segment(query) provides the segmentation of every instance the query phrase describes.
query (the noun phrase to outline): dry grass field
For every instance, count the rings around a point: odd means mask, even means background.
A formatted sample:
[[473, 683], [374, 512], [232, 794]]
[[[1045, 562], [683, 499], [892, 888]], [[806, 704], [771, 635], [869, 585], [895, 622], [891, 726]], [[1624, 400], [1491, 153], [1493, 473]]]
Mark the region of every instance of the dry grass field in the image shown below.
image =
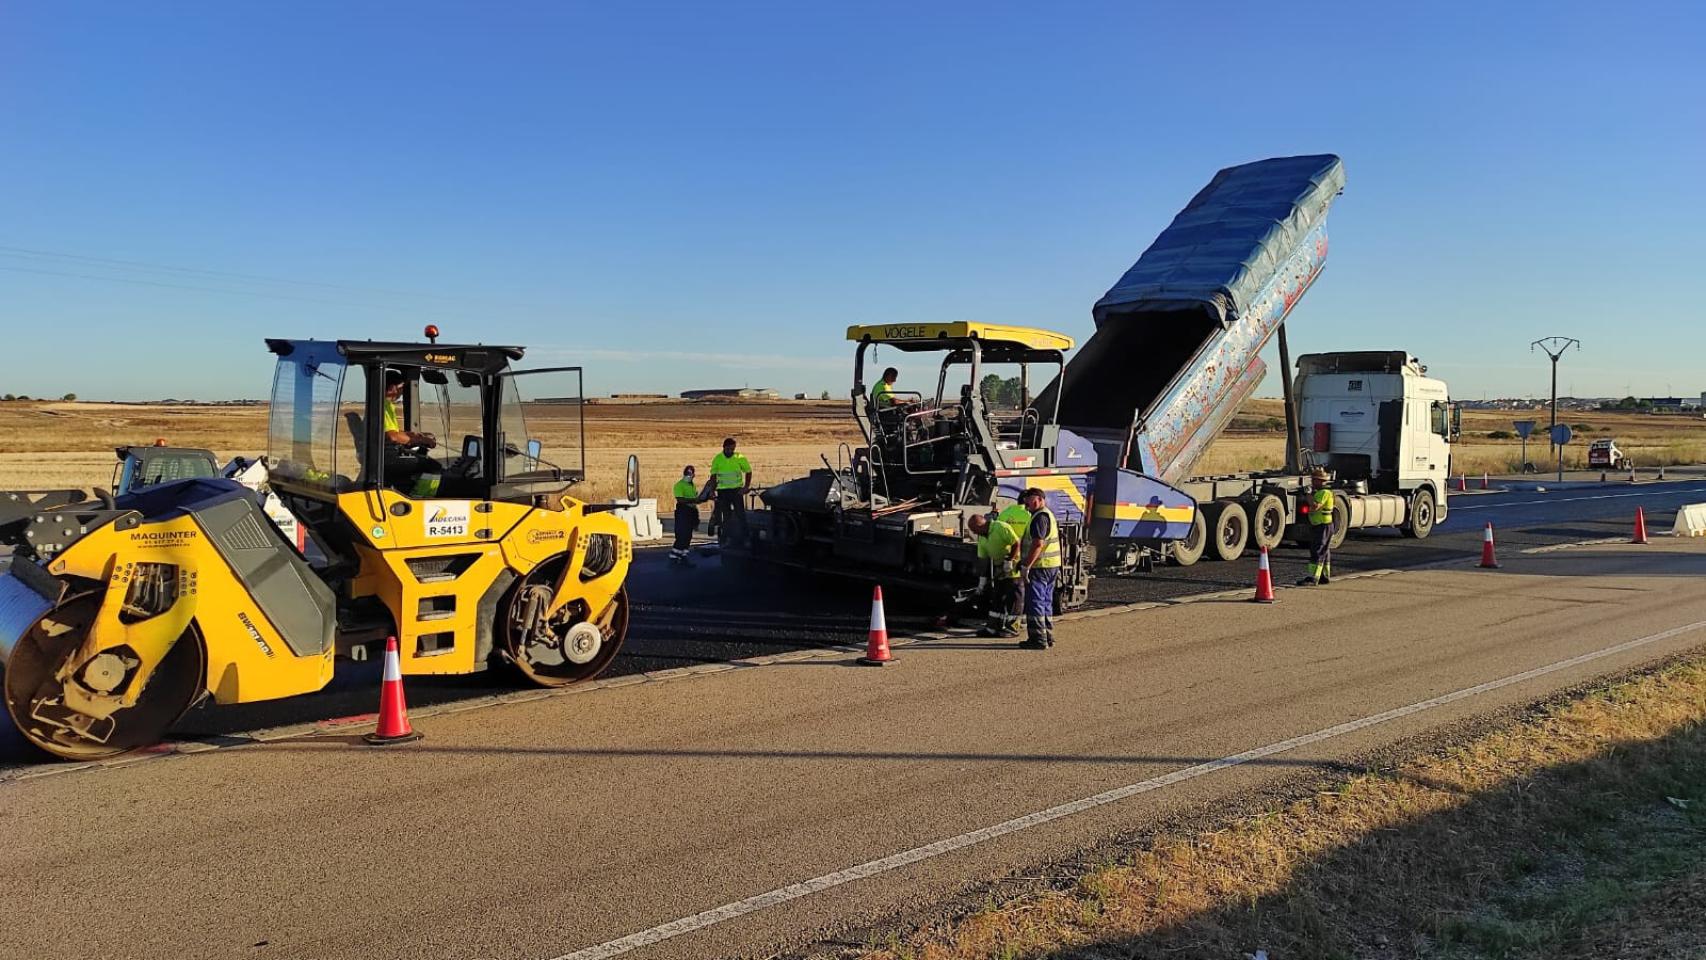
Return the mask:
[[[737, 436], [754, 466], [756, 484], [763, 485], [795, 477], [822, 463], [820, 455], [835, 461], [838, 443], [857, 441], [857, 432], [843, 401], [598, 403], [586, 407], [589, 484], [580, 490], [590, 500], [619, 495], [627, 454], [640, 455], [644, 495], [664, 499], [682, 464], [692, 462], [703, 472], [725, 436]], [[0, 402], [0, 489], [109, 486], [115, 445], [167, 439], [172, 445], [206, 447], [223, 459], [265, 452], [267, 423], [265, 406], [224, 407], [48, 402]], [[1566, 449], [1565, 466], [1585, 466], [1586, 440], [1611, 435], [1642, 467], [1706, 462], [1706, 419], [1621, 413], [1571, 414], [1566, 421], [1593, 428]], [[1242, 413], [1239, 429], [1224, 436], [1199, 463], [1198, 473], [1216, 473], [1278, 466], [1283, 458], [1283, 434], [1259, 429], [1263, 419], [1280, 416], [1279, 401], [1258, 400]], [[1465, 415], [1463, 439], [1454, 452], [1454, 467], [1469, 472], [1515, 473], [1521, 462], [1519, 441], [1489, 439], [1489, 432], [1509, 429], [1517, 416], [1545, 421], [1544, 413], [1470, 412]], [[568, 441], [547, 423], [541, 431], [548, 459]], [[1530, 442], [1529, 458], [1546, 469], [1547, 446]]]

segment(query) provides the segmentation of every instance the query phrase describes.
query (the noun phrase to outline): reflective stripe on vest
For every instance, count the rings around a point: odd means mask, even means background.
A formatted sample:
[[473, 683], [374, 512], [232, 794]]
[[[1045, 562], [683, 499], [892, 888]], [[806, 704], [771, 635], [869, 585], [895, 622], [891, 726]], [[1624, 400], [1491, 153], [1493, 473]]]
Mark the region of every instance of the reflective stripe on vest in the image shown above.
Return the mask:
[[1324, 488], [1312, 492], [1309, 521], [1313, 525], [1323, 525], [1332, 523], [1335, 506], [1335, 498], [1332, 490]]
[[[1048, 531], [1043, 547], [1034, 564], [1037, 568], [1059, 568], [1062, 564], [1058, 533], [1058, 523], [1052, 513], [1045, 507], [1035, 515], [1047, 515], [1049, 520]], [[1021, 560], [1028, 558], [1034, 542], [1031, 538], [1028, 525], [1021, 549]]]
[[719, 452], [713, 457], [710, 468], [719, 490], [740, 489], [744, 484], [745, 474], [750, 471], [750, 465], [740, 453], [730, 458]]

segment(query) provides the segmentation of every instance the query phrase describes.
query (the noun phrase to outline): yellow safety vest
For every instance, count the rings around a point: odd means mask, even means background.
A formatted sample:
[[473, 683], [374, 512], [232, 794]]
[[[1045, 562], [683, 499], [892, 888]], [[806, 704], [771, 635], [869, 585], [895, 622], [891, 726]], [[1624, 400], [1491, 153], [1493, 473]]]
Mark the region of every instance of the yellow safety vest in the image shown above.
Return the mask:
[[879, 380], [872, 389], [871, 393], [872, 401], [879, 409], [894, 405], [896, 401], [893, 385], [885, 380]]
[[996, 521], [991, 524], [987, 534], [978, 538], [978, 546], [979, 556], [992, 561], [997, 565], [998, 575], [1004, 578], [1012, 578], [1018, 575], [1017, 565], [1000, 566], [1006, 561], [1010, 559], [1014, 548], [1020, 541], [1019, 535], [1006, 523]]
[[731, 490], [741, 488], [745, 482], [745, 475], [751, 472], [751, 465], [745, 456], [737, 453], [732, 457], [726, 456], [720, 452], [713, 457], [710, 467], [711, 471], [716, 480], [718, 490]]
[[1335, 506], [1335, 498], [1332, 489], [1322, 488], [1312, 492], [1309, 522], [1313, 525], [1323, 525], [1332, 523]]
[[687, 506], [698, 499], [698, 490], [693, 482], [684, 478], [677, 481], [672, 488], [672, 492], [677, 501], [677, 507], [684, 505], [681, 501], [687, 501]]
[[399, 412], [395, 402], [387, 397], [383, 403], [383, 426], [386, 433], [401, 431]]
[[1013, 531], [1016, 537], [1022, 538], [1031, 520], [1031, 513], [1021, 504], [1014, 504], [1001, 512], [996, 518], [997, 522], [1009, 526]]
[[[1045, 515], [1049, 518], [1048, 530], [1042, 550], [1034, 564], [1037, 568], [1059, 568], [1062, 564], [1062, 560], [1058, 535], [1058, 523], [1050, 510], [1046, 507], [1032, 516]], [[1031, 537], [1028, 524], [1022, 545], [1021, 561], [1029, 557], [1034, 541]]]

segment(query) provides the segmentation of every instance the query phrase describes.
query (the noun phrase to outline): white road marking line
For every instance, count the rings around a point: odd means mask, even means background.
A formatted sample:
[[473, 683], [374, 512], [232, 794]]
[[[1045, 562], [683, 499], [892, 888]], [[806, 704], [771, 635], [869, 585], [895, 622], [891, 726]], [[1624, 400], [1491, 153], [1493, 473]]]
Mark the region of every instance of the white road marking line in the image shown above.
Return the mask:
[[780, 888], [557, 957], [551, 960], [604, 960], [681, 935], [701, 930], [754, 912], [1080, 813], [1222, 770], [1371, 727], [1704, 628], [1706, 621], [1698, 621], [1404, 706], [1197, 765], [1053, 807]]
[[1706, 492], [1706, 487], [1683, 490], [1672, 490], [1637, 492], [1580, 497], [1536, 500], [1517, 502], [1508, 502], [1450, 507], [1451, 512], [1526, 506], [1612, 499], [1698, 493]]

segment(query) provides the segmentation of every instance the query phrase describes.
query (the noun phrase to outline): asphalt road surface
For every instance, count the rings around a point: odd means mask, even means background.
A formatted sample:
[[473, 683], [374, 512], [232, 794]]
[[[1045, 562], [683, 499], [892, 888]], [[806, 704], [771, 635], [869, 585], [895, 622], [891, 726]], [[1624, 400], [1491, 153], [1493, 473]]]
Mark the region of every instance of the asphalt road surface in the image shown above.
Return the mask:
[[[1662, 539], [1649, 547], [1617, 545], [1525, 554], [1509, 543], [1496, 572], [1461, 563], [1282, 592], [1278, 605], [1213, 600], [1078, 617], [1060, 624], [1058, 647], [1042, 653], [961, 637], [903, 645], [897, 664], [860, 668], [843, 652], [436, 715], [417, 722], [425, 741], [378, 751], [338, 733], [147, 759], [113, 767], [16, 778], [0, 784], [0, 889], [7, 891], [0, 957], [534, 957], [539, 959], [773, 957], [910, 917], [933, 904], [1188, 809], [1206, 809], [1300, 772], [1345, 763], [1459, 721], [1529, 702], [1580, 682], [1706, 645], [1706, 541]], [[1536, 507], [1515, 495], [1475, 513], [1515, 517]], [[1596, 535], [1595, 519], [1537, 521]]]
[[[833, 582], [804, 582], [793, 576], [755, 582], [724, 571], [716, 557], [698, 557], [692, 570], [670, 567], [663, 548], [638, 550], [628, 585], [634, 610], [624, 651], [605, 676], [619, 676], [864, 641], [871, 598], [867, 586]], [[1335, 555], [1335, 573], [1410, 567], [1478, 555], [1484, 523], [1495, 523], [1501, 551], [1628, 534], [1637, 504], [1646, 508], [1650, 530], [1668, 531], [1678, 504], [1706, 501], [1706, 477], [1671, 482], [1550, 484], [1543, 480], [1515, 481], [1507, 492], [1453, 495], [1449, 519], [1426, 541], [1413, 541], [1394, 532], [1356, 532]], [[280, 701], [224, 707], [210, 704], [192, 710], [173, 731], [174, 739], [211, 741], [247, 731], [369, 714], [377, 707], [378, 664], [340, 662], [338, 678], [320, 693]], [[1165, 567], [1149, 575], [1098, 578], [1091, 589], [1091, 609], [1252, 586], [1255, 574], [1254, 558], [1229, 563], [1204, 561], [1190, 568]], [[527, 687], [525, 682], [506, 669], [471, 676], [410, 679], [408, 694], [410, 705], [423, 706], [484, 698]], [[891, 594], [886, 605], [891, 634], [904, 635], [929, 629], [940, 611]], [[50, 762], [21, 739], [0, 710], [0, 776], [21, 766]], [[1287, 544], [1272, 556], [1275, 582], [1288, 583], [1302, 576], [1308, 552]]]

